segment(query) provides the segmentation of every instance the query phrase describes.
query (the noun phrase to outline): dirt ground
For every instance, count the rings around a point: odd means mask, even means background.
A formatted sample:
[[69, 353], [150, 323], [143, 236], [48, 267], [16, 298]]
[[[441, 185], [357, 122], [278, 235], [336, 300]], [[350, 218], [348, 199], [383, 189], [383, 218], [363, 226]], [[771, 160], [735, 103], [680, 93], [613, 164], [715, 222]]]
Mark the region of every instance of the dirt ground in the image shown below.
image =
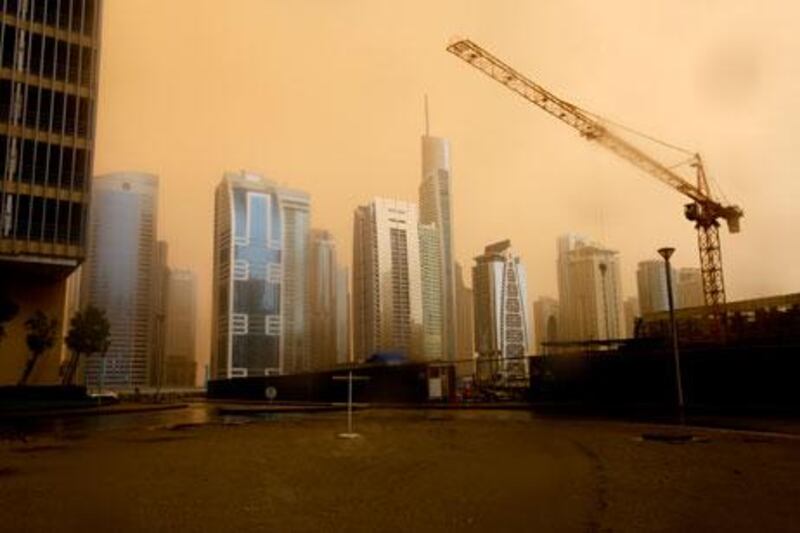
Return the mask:
[[693, 442], [675, 444], [641, 439], [642, 433], [661, 429], [637, 424], [539, 418], [526, 412], [476, 411], [368, 410], [356, 414], [356, 429], [363, 437], [351, 440], [336, 438], [344, 428], [343, 413], [264, 416], [241, 424], [203, 423], [203, 417], [167, 423], [156, 415], [141, 415], [128, 425], [121, 420], [103, 428], [79, 427], [35, 435], [26, 443], [12, 439], [0, 443], [0, 530], [12, 531], [636, 531], [799, 531], [800, 523], [800, 440], [727, 432], [705, 431]]

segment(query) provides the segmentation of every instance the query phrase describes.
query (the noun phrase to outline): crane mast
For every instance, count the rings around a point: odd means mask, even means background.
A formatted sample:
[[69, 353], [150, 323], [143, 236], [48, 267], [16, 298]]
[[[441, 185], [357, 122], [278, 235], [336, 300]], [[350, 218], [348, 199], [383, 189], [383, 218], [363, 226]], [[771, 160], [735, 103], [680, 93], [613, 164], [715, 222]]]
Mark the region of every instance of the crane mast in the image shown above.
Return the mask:
[[685, 208], [684, 215], [694, 223], [698, 233], [698, 244], [705, 302], [718, 317], [726, 300], [725, 293], [719, 233], [719, 218], [725, 219], [730, 233], [737, 233], [743, 212], [738, 206], [724, 206], [711, 196], [700, 154], [693, 154], [692, 163], [698, 179], [695, 185], [629, 142], [610, 131], [589, 113], [551, 93], [470, 40], [460, 40], [448, 45], [447, 50], [551, 115], [577, 130], [584, 138], [598, 143], [692, 200]]

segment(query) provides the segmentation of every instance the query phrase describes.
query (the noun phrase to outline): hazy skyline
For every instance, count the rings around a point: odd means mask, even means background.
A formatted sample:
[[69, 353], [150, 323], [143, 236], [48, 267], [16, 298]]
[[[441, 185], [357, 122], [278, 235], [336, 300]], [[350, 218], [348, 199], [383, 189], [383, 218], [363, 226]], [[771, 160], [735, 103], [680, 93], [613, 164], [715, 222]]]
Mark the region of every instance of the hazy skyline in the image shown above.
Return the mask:
[[662, 245], [676, 246], [675, 266], [698, 266], [695, 231], [682, 215], [683, 197], [610, 153], [581, 139], [575, 132], [478, 73], [443, 50], [453, 36], [469, 37], [561, 97], [662, 139], [698, 150], [730, 201], [744, 207], [741, 235], [723, 234], [723, 257], [729, 300], [800, 290], [800, 250], [794, 247], [800, 187], [795, 177], [796, 130], [800, 123], [800, 36], [794, 27], [799, 9], [789, 2], [592, 2], [588, 1], [416, 2], [214, 0], [111, 0], [105, 3], [95, 166], [95, 175], [118, 171], [148, 171], [160, 176], [159, 238], [169, 241], [170, 266], [198, 272], [198, 362], [208, 360], [214, 189], [226, 171], [250, 170], [311, 194], [312, 226], [331, 230], [345, 265], [351, 262], [353, 210], [376, 196], [416, 201], [420, 174], [420, 136], [424, 134], [423, 94], [430, 96], [431, 135], [447, 137], [452, 145], [455, 259], [468, 268], [487, 243], [510, 238], [528, 270], [529, 302], [541, 295], [556, 296], [556, 236], [569, 230], [583, 233], [620, 252], [625, 296], [636, 295], [635, 266]]

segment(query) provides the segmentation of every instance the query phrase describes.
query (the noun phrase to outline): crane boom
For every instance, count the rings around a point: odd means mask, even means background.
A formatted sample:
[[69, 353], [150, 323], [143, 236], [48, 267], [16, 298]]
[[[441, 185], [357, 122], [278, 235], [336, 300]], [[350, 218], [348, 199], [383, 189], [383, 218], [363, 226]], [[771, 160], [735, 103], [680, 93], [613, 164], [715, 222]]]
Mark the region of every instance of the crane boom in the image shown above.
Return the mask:
[[576, 106], [559, 98], [523, 75], [470, 40], [460, 40], [451, 45], [446, 49], [558, 119], [578, 130], [582, 136], [599, 143], [693, 200], [702, 202], [711, 199], [695, 186], [673, 171], [626, 141], [615, 135]]
[[548, 113], [579, 131], [582, 136], [598, 143], [691, 199], [692, 203], [685, 206], [685, 216], [695, 223], [698, 233], [698, 243], [706, 304], [712, 307], [715, 314], [721, 315], [721, 307], [725, 302], [725, 293], [723, 281], [718, 219], [725, 219], [731, 233], [739, 232], [739, 220], [744, 214], [738, 206], [724, 206], [712, 197], [700, 156], [695, 153], [692, 164], [697, 173], [697, 185], [692, 183], [638, 148], [607, 129], [602, 123], [591, 117], [589, 113], [551, 93], [490, 53], [472, 41], [466, 39], [454, 42], [448, 46], [447, 50]]

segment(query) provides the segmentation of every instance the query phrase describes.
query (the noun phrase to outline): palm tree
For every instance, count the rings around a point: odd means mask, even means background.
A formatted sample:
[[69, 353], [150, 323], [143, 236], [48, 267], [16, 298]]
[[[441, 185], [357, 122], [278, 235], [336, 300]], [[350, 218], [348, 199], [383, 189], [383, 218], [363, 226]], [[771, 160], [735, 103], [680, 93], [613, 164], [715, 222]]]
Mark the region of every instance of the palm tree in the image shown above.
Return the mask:
[[25, 386], [35, 366], [41, 355], [50, 349], [55, 345], [58, 326], [58, 320], [48, 317], [43, 311], [38, 310], [24, 323], [28, 333], [26, 337], [26, 342], [31, 354], [28, 358], [21, 377], [19, 381], [19, 386]]
[[14, 318], [19, 310], [18, 305], [4, 294], [0, 292], [0, 340], [1, 342], [5, 335], [5, 324]]
[[110, 344], [110, 325], [103, 310], [89, 304], [84, 310], [76, 312], [70, 322], [70, 329], [65, 341], [72, 354], [66, 365], [63, 377], [63, 384], [68, 385], [72, 383], [82, 355], [89, 356], [96, 353], [105, 354]]

